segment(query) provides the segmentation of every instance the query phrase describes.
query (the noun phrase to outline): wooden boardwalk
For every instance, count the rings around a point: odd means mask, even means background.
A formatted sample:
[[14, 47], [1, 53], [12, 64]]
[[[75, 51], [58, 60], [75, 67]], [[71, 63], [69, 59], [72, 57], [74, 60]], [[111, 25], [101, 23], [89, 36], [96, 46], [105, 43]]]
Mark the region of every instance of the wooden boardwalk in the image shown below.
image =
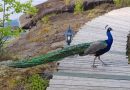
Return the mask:
[[130, 65], [128, 65], [128, 60], [126, 54], [126, 48], [127, 34], [129, 33], [130, 29], [130, 7], [125, 7], [127, 8], [124, 8], [112, 11], [104, 15], [94, 19], [91, 21], [85, 24], [75, 36], [72, 45], [85, 42], [90, 42], [98, 40], [102, 40], [106, 39], [106, 31], [104, 27], [108, 25], [112, 27], [114, 31], [112, 32], [114, 40], [113, 47], [112, 45], [111, 51], [101, 56], [101, 58], [104, 62], [108, 64], [107, 66], [102, 66], [99, 60], [96, 61], [96, 64], [99, 66], [95, 69], [91, 67], [93, 60], [94, 56], [84, 56], [82, 57], [78, 56], [68, 57], [61, 61], [59, 67], [58, 66], [59, 71], [55, 73], [54, 72], [53, 79], [50, 80], [49, 86], [46, 90], [130, 90]]

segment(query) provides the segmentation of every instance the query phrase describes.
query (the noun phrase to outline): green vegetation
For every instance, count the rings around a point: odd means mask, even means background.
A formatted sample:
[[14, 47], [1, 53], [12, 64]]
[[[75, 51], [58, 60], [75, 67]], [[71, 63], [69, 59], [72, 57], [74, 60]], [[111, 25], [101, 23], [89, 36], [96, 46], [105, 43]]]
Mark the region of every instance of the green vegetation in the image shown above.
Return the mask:
[[83, 11], [83, 0], [76, 0], [75, 3], [74, 13], [77, 14]]
[[38, 74], [32, 74], [34, 75], [30, 75], [22, 78], [18, 80], [14, 79], [13, 80], [11, 79], [10, 81], [11, 87], [14, 88], [10, 90], [21, 90], [21, 88], [24, 88], [24, 90], [46, 90], [46, 88], [47, 88], [49, 84], [49, 80], [43, 78]]
[[49, 23], [49, 16], [47, 15], [42, 18], [42, 22], [45, 24]]
[[25, 82], [25, 86], [26, 90], [46, 90], [47, 87], [49, 82], [48, 80], [44, 79], [40, 76], [37, 74], [33, 75], [31, 77], [27, 78]]
[[120, 6], [122, 2], [122, 0], [114, 0], [114, 3], [117, 5], [115, 6]]
[[[0, 17], [0, 51], [1, 55], [4, 49], [4, 44], [6, 43], [7, 39], [7, 37], [5, 40], [5, 37], [14, 36], [18, 36], [21, 32], [22, 30], [21, 29], [17, 30], [15, 30], [9, 25], [10, 26], [5, 26], [5, 22], [9, 22], [11, 21], [9, 17], [11, 14], [23, 12], [23, 13], [32, 14], [32, 15], [36, 13], [37, 11], [37, 9], [31, 5], [32, 1], [33, 0], [28, 1], [25, 3], [20, 3], [19, 1], [15, 0], [2, 0], [2, 2], [0, 2], [0, 12], [4, 13], [3, 14], [1, 19]], [[13, 11], [11, 10], [14, 9]]]
[[94, 18], [101, 15], [102, 14], [108, 11], [106, 10], [104, 10], [99, 8], [95, 8], [95, 9], [88, 10], [88, 12], [87, 16], [90, 18]]
[[117, 7], [126, 6], [130, 6], [130, 0], [114, 0], [114, 4], [115, 3]]
[[42, 18], [42, 22], [45, 24], [48, 24], [51, 17], [55, 16], [57, 14], [49, 14], [47, 15]]

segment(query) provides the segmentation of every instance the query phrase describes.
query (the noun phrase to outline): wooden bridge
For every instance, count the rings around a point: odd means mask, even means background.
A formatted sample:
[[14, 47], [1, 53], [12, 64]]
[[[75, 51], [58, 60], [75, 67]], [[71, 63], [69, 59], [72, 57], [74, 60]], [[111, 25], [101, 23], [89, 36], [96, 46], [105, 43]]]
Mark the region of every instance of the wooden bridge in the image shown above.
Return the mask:
[[130, 90], [130, 65], [128, 65], [128, 60], [126, 54], [126, 48], [127, 34], [129, 33], [130, 29], [130, 7], [125, 7], [127, 8], [117, 9], [119, 10], [114, 10], [104, 15], [94, 19], [91, 21], [85, 24], [76, 35], [72, 43], [73, 45], [84, 42], [89, 42], [98, 40], [102, 40], [106, 39], [106, 33], [105, 26], [108, 25], [112, 27], [114, 31], [112, 32], [114, 40], [113, 47], [112, 45], [111, 51], [102, 56], [101, 58], [104, 62], [108, 64], [107, 66], [102, 66], [99, 60], [96, 61], [97, 68], [93, 68], [91, 67], [93, 60], [94, 56], [82, 56], [84, 57], [76, 56], [70, 57], [63, 59], [65, 60], [60, 61], [59, 68], [58, 66], [59, 71], [55, 73], [54, 73], [53, 77], [50, 81], [49, 86], [46, 90]]

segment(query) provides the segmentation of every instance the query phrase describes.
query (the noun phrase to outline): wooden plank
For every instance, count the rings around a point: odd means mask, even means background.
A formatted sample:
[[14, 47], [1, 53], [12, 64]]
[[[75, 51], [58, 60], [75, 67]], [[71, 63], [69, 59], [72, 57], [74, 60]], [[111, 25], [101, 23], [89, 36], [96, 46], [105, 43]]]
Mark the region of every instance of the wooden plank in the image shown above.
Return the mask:
[[107, 72], [103, 71], [105, 72], [101, 71], [97, 71], [87, 70], [88, 71], [80, 70], [60, 70], [57, 72], [65, 72], [79, 74], [77, 73], [82, 73], [87, 74], [85, 73], [94, 74], [99, 74], [112, 75], [125, 75], [130, 76], [130, 73], [129, 73], [125, 72], [127, 73], [117, 72], [119, 73], [115, 72]]
[[76, 87], [72, 86], [74, 87], [68, 86], [58, 86], [60, 87], [56, 86], [58, 87], [54, 86], [50, 86], [52, 87], [47, 88], [47, 90], [130, 90], [130, 88], [119, 88], [105, 87], [80, 87], [78, 88], [75, 86]]
[[72, 79], [66, 80], [67, 79], [63, 80], [57, 80], [53, 79], [55, 80], [50, 80], [50, 84], [49, 82], [50, 86], [53, 85], [57, 85], [72, 86], [76, 86], [74, 87], [79, 86], [84, 86], [89, 87], [87, 86], [92, 87], [108, 87], [123, 88], [130, 88], [130, 82], [128, 81], [116, 80], [112, 80], [104, 79], [106, 80], [102, 79], [98, 79], [88, 78], [84, 79], [84, 77], [81, 81], [81, 77], [78, 81], [78, 79], [76, 80], [73, 79], [71, 80]]
[[116, 29], [117, 27], [119, 31], [122, 30], [120, 31], [124, 30], [124, 32], [129, 32], [127, 31], [129, 28], [122, 25], [119, 26], [117, 23], [106, 22], [96, 21], [92, 21], [94, 22], [87, 23], [85, 27], [83, 28], [87, 27], [85, 28], [91, 27], [92, 28], [96, 28], [97, 26], [97, 29], [104, 30], [106, 30], [103, 28], [107, 25], [111, 26], [111, 28], [112, 26], [114, 30], [118, 30]]
[[[115, 24], [120, 26], [120, 25], [127, 28], [129, 27], [129, 23], [127, 22], [125, 22], [122, 20], [123, 21], [116, 19], [120, 17], [116, 17], [114, 20], [110, 18], [102, 16], [103, 17], [101, 17], [94, 19], [94, 21], [98, 21], [105, 22], [112, 24]], [[130, 19], [129, 18], [129, 20], [130, 20]]]
[[[84, 79], [85, 81], [86, 78], [90, 78], [103, 79], [107, 79], [120, 80], [126, 80], [130, 81], [129, 79], [130, 75], [128, 74], [122, 74], [118, 73], [114, 74], [108, 73], [109, 74], [105, 73], [101, 73], [93, 72], [89, 72], [89, 71], [84, 73], [76, 72], [71, 71], [73, 72], [66, 72], [60, 71], [62, 72], [55, 73], [53, 77], [53, 79], [57, 79], [58, 76], [58, 79], [69, 79], [73, 77], [78, 78], [82, 79], [80, 80]], [[60, 77], [62, 78], [59, 78]]]
[[[124, 68], [120, 67], [122, 68], [118, 67], [117, 68], [113, 67], [105, 67], [104, 65], [104, 67], [100, 65], [101, 66], [97, 66], [97, 70], [102, 71], [104, 71], [111, 72], [109, 71], [114, 72], [120, 72], [125, 73], [126, 72], [127, 73], [128, 72], [129, 74], [130, 70], [129, 68]], [[59, 66], [58, 69], [63, 70], [70, 70], [68, 69], [73, 70], [89, 70], [89, 69], [93, 70], [93, 68], [89, 65], [83, 66], [85, 65], [78, 65], [80, 66], [76, 65], [78, 66], [69, 66], [65, 67], [63, 66]]]

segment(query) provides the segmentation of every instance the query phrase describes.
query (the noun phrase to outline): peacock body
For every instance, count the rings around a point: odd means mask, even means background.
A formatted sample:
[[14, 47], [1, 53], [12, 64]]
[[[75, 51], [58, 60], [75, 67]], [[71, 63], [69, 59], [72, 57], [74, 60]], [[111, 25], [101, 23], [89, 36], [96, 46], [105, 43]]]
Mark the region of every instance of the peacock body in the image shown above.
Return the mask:
[[[89, 55], [94, 55], [95, 56], [94, 60], [93, 65], [93, 67], [97, 67], [94, 65], [95, 63], [95, 61], [98, 56], [98, 59], [104, 64], [102, 65], [106, 65], [100, 58], [100, 56], [109, 51], [112, 45], [113, 41], [113, 37], [111, 33], [112, 29], [110, 26], [107, 30], [106, 34], [107, 34], [108, 39], [107, 40], [99, 41], [98, 41], [91, 43], [89, 47], [83, 52], [78, 55], [82, 56], [87, 55], [91, 54]], [[108, 26], [107, 24], [106, 29]]]

